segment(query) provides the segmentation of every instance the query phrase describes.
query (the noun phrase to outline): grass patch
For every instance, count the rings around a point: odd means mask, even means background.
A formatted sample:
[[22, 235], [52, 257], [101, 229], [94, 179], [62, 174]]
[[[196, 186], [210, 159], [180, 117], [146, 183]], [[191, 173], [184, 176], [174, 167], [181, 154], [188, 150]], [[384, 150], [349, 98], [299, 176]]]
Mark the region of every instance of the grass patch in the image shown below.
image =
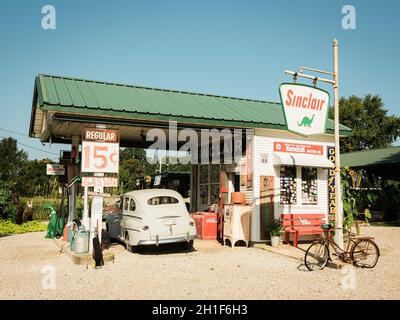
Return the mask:
[[[60, 207], [61, 202], [61, 198], [51, 198], [39, 197], [27, 198], [20, 198], [22, 205], [27, 205], [28, 202], [32, 202], [32, 214], [33, 220], [48, 220], [49, 218], [50, 211], [44, 208], [44, 205], [49, 204], [58, 212]], [[77, 197], [76, 205], [78, 216], [80, 216], [83, 209], [83, 200], [81, 197]], [[67, 216], [68, 214], [68, 202], [65, 198], [64, 207], [64, 211]]]
[[29, 221], [24, 223], [20, 225], [7, 220], [0, 220], [0, 235], [19, 234], [29, 232], [47, 231], [47, 225], [38, 221]]

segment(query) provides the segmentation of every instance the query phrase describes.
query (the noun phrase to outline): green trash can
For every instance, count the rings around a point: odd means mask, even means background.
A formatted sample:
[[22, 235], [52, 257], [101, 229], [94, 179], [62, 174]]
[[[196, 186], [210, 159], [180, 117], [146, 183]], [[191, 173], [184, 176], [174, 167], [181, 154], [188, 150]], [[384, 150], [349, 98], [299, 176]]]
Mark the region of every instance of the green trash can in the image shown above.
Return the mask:
[[[81, 225], [78, 230], [79, 231], [75, 232], [74, 239], [73, 241], [74, 245], [72, 250], [77, 254], [81, 254], [88, 253], [89, 251], [89, 235], [90, 235], [89, 231], [86, 231], [83, 225]], [[71, 246], [72, 248], [72, 244], [71, 242]]]

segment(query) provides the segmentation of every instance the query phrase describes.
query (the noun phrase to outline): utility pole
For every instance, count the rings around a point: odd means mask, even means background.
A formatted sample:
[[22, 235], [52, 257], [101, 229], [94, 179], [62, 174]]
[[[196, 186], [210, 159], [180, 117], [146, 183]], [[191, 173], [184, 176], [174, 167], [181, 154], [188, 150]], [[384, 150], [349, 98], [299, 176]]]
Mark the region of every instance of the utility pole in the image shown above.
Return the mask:
[[[334, 38], [333, 45], [333, 72], [326, 71], [302, 66], [299, 73], [293, 71], [285, 70], [285, 73], [293, 76], [294, 82], [299, 77], [309, 79], [313, 81], [315, 87], [318, 81], [329, 83], [333, 85], [334, 97], [334, 123], [335, 145], [335, 204], [336, 208], [335, 213], [335, 241], [341, 249], [344, 247], [343, 238], [343, 210], [341, 198], [341, 189], [340, 166], [340, 148], [339, 113], [339, 83], [338, 60], [338, 41]], [[304, 73], [304, 70], [306, 70], [317, 73], [331, 75], [333, 79], [318, 77]]]

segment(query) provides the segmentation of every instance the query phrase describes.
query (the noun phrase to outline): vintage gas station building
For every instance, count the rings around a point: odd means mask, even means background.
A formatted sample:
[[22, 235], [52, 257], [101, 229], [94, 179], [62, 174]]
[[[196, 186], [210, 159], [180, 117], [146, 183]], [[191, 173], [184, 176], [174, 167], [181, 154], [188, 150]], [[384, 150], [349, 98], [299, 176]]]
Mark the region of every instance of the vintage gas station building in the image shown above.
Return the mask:
[[[163, 129], [168, 134], [169, 121], [176, 121], [178, 128], [192, 128], [198, 132], [202, 129], [253, 129], [253, 135], [243, 151], [242, 159], [238, 165], [208, 164], [192, 165], [190, 197], [192, 211], [202, 210], [214, 206], [218, 209], [221, 186], [219, 173], [224, 172], [227, 178], [226, 187], [230, 192], [239, 191], [246, 193], [246, 198], [252, 209], [250, 235], [252, 243], [266, 240], [265, 226], [283, 213], [321, 213], [328, 214], [328, 169], [333, 167], [333, 163], [328, 159], [328, 148], [334, 146], [333, 121], [328, 120], [325, 134], [306, 137], [288, 131], [281, 104], [272, 102], [170, 90], [46, 75], [38, 75], [35, 80], [29, 135], [43, 142], [69, 144], [73, 154], [78, 155], [83, 129], [101, 125], [106, 128], [119, 130], [121, 147], [136, 147], [147, 148], [152, 142], [146, 142], [146, 133], [153, 128]], [[79, 174], [80, 165], [72, 163], [68, 166], [69, 179]], [[351, 135], [351, 129], [340, 125], [340, 135]]]

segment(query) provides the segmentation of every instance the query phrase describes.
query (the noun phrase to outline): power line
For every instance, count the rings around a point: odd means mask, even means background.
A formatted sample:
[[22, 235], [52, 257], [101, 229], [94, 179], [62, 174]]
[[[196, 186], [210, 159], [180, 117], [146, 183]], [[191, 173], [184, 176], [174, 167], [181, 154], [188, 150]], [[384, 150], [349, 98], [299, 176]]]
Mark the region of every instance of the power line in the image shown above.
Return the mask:
[[19, 132], [17, 132], [15, 131], [2, 128], [0, 128], [1, 131], [3, 131], [15, 134], [26, 137], [28, 137], [30, 136]]

